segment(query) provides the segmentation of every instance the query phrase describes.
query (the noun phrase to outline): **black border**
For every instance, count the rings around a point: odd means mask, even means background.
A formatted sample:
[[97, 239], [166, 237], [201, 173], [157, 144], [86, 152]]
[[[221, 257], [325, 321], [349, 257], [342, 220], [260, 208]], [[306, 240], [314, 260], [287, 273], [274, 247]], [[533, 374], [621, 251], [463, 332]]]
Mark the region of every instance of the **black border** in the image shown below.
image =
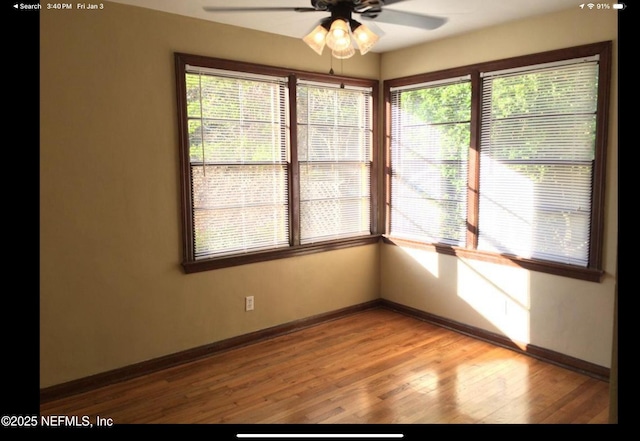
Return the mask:
[[[611, 370], [616, 382], [615, 396], [611, 395], [611, 399], [617, 401], [615, 423], [620, 425], [620, 404], [623, 400], [619, 383], [619, 366], [620, 352], [619, 348], [620, 322], [625, 323], [620, 311], [634, 313], [635, 309], [630, 306], [626, 311], [624, 307], [624, 297], [625, 293], [624, 284], [620, 282], [620, 273], [625, 267], [626, 262], [633, 262], [628, 258], [624, 258], [620, 263], [621, 245], [629, 245], [633, 246], [632, 242], [623, 242], [628, 236], [620, 233], [620, 227], [624, 227], [624, 221], [633, 221], [635, 213], [635, 204], [625, 203], [624, 194], [633, 192], [634, 186], [624, 187], [624, 168], [637, 166], [637, 156], [634, 152], [634, 143], [630, 137], [634, 122], [632, 122], [633, 108], [633, 99], [636, 95], [631, 93], [633, 85], [631, 75], [633, 71], [633, 49], [635, 38], [631, 34], [634, 24], [634, 15], [639, 4], [630, 5], [623, 2], [627, 6], [622, 10], [618, 10], [618, 57], [617, 61], [618, 73], [618, 143], [617, 147], [618, 159], [618, 228], [616, 250], [616, 263], [615, 328], [616, 338], [614, 351], [612, 355], [612, 368], [615, 360], [615, 368]], [[620, 216], [621, 207], [632, 212], [626, 216]], [[618, 300], [622, 290], [623, 301]], [[633, 168], [628, 175], [633, 176]], [[630, 93], [623, 93], [627, 88]], [[627, 201], [632, 201], [631, 196]], [[628, 156], [625, 151], [629, 152]], [[624, 160], [628, 157], [628, 161]]]
[[[9, 52], [5, 59], [7, 71], [4, 90], [10, 94], [9, 100], [4, 100], [4, 117], [5, 139], [3, 155], [10, 154], [9, 158], [4, 157], [3, 191], [4, 223], [5, 236], [4, 255], [11, 258], [19, 267], [5, 272], [2, 308], [2, 375], [4, 385], [0, 400], [1, 415], [37, 415], [39, 411], [39, 183], [39, 64], [40, 11], [35, 9], [20, 9], [20, 2], [3, 2], [2, 14], [5, 20], [5, 45]], [[14, 216], [8, 215], [9, 210], [16, 211]], [[13, 176], [21, 176], [19, 181]]]

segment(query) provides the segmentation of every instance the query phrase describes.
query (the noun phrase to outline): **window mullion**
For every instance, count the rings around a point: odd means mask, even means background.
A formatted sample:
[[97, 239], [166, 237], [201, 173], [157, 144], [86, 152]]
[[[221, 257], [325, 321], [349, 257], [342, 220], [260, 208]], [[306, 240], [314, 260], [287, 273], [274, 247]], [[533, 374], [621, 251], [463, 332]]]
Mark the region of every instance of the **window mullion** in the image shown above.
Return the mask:
[[298, 153], [297, 113], [297, 80], [295, 75], [290, 75], [288, 79], [289, 101], [289, 149], [290, 155], [288, 163], [290, 184], [289, 204], [290, 214], [290, 245], [295, 246], [300, 245], [300, 179]]
[[478, 239], [479, 201], [480, 190], [479, 188], [480, 176], [480, 164], [481, 114], [482, 105], [481, 82], [480, 74], [478, 70], [471, 72], [471, 111], [470, 134], [470, 143], [468, 165], [467, 217], [467, 225], [466, 248], [477, 249]]

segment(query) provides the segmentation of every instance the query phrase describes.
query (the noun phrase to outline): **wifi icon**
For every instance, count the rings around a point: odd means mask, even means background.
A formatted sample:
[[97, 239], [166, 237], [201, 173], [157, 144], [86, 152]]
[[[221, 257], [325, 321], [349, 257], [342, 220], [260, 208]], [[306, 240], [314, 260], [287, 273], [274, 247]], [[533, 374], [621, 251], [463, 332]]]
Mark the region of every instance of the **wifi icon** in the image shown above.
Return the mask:
[[594, 6], [596, 6], [592, 3], [588, 3], [590, 4], [587, 4], [587, 6], [589, 9], [593, 9]]

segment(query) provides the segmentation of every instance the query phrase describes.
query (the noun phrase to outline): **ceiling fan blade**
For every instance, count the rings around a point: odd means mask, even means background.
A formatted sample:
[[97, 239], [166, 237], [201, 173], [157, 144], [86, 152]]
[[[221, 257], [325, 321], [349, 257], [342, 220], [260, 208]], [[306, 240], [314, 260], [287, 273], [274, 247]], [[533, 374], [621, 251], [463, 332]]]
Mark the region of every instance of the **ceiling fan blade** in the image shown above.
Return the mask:
[[203, 9], [208, 12], [276, 12], [280, 11], [297, 12], [317, 12], [320, 10], [310, 7], [210, 7], [204, 6]]
[[373, 21], [380, 23], [385, 23], [397, 25], [409, 26], [429, 30], [435, 29], [441, 26], [447, 22], [446, 18], [432, 16], [428, 16], [382, 8], [384, 9], [374, 17], [368, 16], [365, 14], [361, 15], [362, 20]]

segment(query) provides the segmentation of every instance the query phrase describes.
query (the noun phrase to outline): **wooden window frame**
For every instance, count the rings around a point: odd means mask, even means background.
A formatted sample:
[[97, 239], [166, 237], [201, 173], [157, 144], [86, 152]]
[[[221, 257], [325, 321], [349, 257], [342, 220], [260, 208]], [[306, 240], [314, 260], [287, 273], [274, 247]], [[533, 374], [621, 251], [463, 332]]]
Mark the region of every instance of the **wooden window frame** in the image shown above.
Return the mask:
[[[382, 239], [386, 243], [421, 248], [444, 254], [521, 267], [536, 271], [599, 283], [604, 273], [602, 268], [605, 213], [604, 209], [605, 177], [608, 134], [611, 73], [612, 41], [604, 41], [596, 43], [477, 64], [434, 72], [386, 80], [383, 84], [384, 122], [384, 200], [385, 232]], [[592, 204], [589, 255], [588, 265], [583, 267], [477, 250], [480, 183], [480, 149], [482, 90], [481, 73], [536, 65], [589, 56], [599, 55], [598, 93]], [[471, 137], [469, 149], [468, 195], [467, 206], [467, 238], [465, 248], [435, 243], [427, 243], [395, 238], [390, 235], [391, 192], [391, 88], [448, 79], [470, 74], [472, 86], [471, 109]]]
[[[378, 113], [379, 82], [375, 80], [302, 71], [244, 62], [176, 52], [174, 56], [178, 115], [179, 152], [180, 164], [182, 243], [182, 267], [185, 273], [191, 273], [316, 253], [377, 243], [381, 236], [378, 231], [377, 215], [378, 211]], [[209, 68], [289, 78], [289, 104], [290, 158], [288, 166], [289, 178], [289, 195], [290, 245], [286, 247], [200, 259], [195, 258], [190, 168], [189, 161], [189, 139], [188, 135], [185, 74], [187, 65]], [[306, 245], [300, 245], [300, 189], [297, 150], [297, 124], [295, 87], [299, 79], [334, 84], [371, 88], [373, 104], [372, 113], [372, 149], [370, 187], [370, 203], [371, 219], [370, 234], [366, 235], [318, 242]]]

